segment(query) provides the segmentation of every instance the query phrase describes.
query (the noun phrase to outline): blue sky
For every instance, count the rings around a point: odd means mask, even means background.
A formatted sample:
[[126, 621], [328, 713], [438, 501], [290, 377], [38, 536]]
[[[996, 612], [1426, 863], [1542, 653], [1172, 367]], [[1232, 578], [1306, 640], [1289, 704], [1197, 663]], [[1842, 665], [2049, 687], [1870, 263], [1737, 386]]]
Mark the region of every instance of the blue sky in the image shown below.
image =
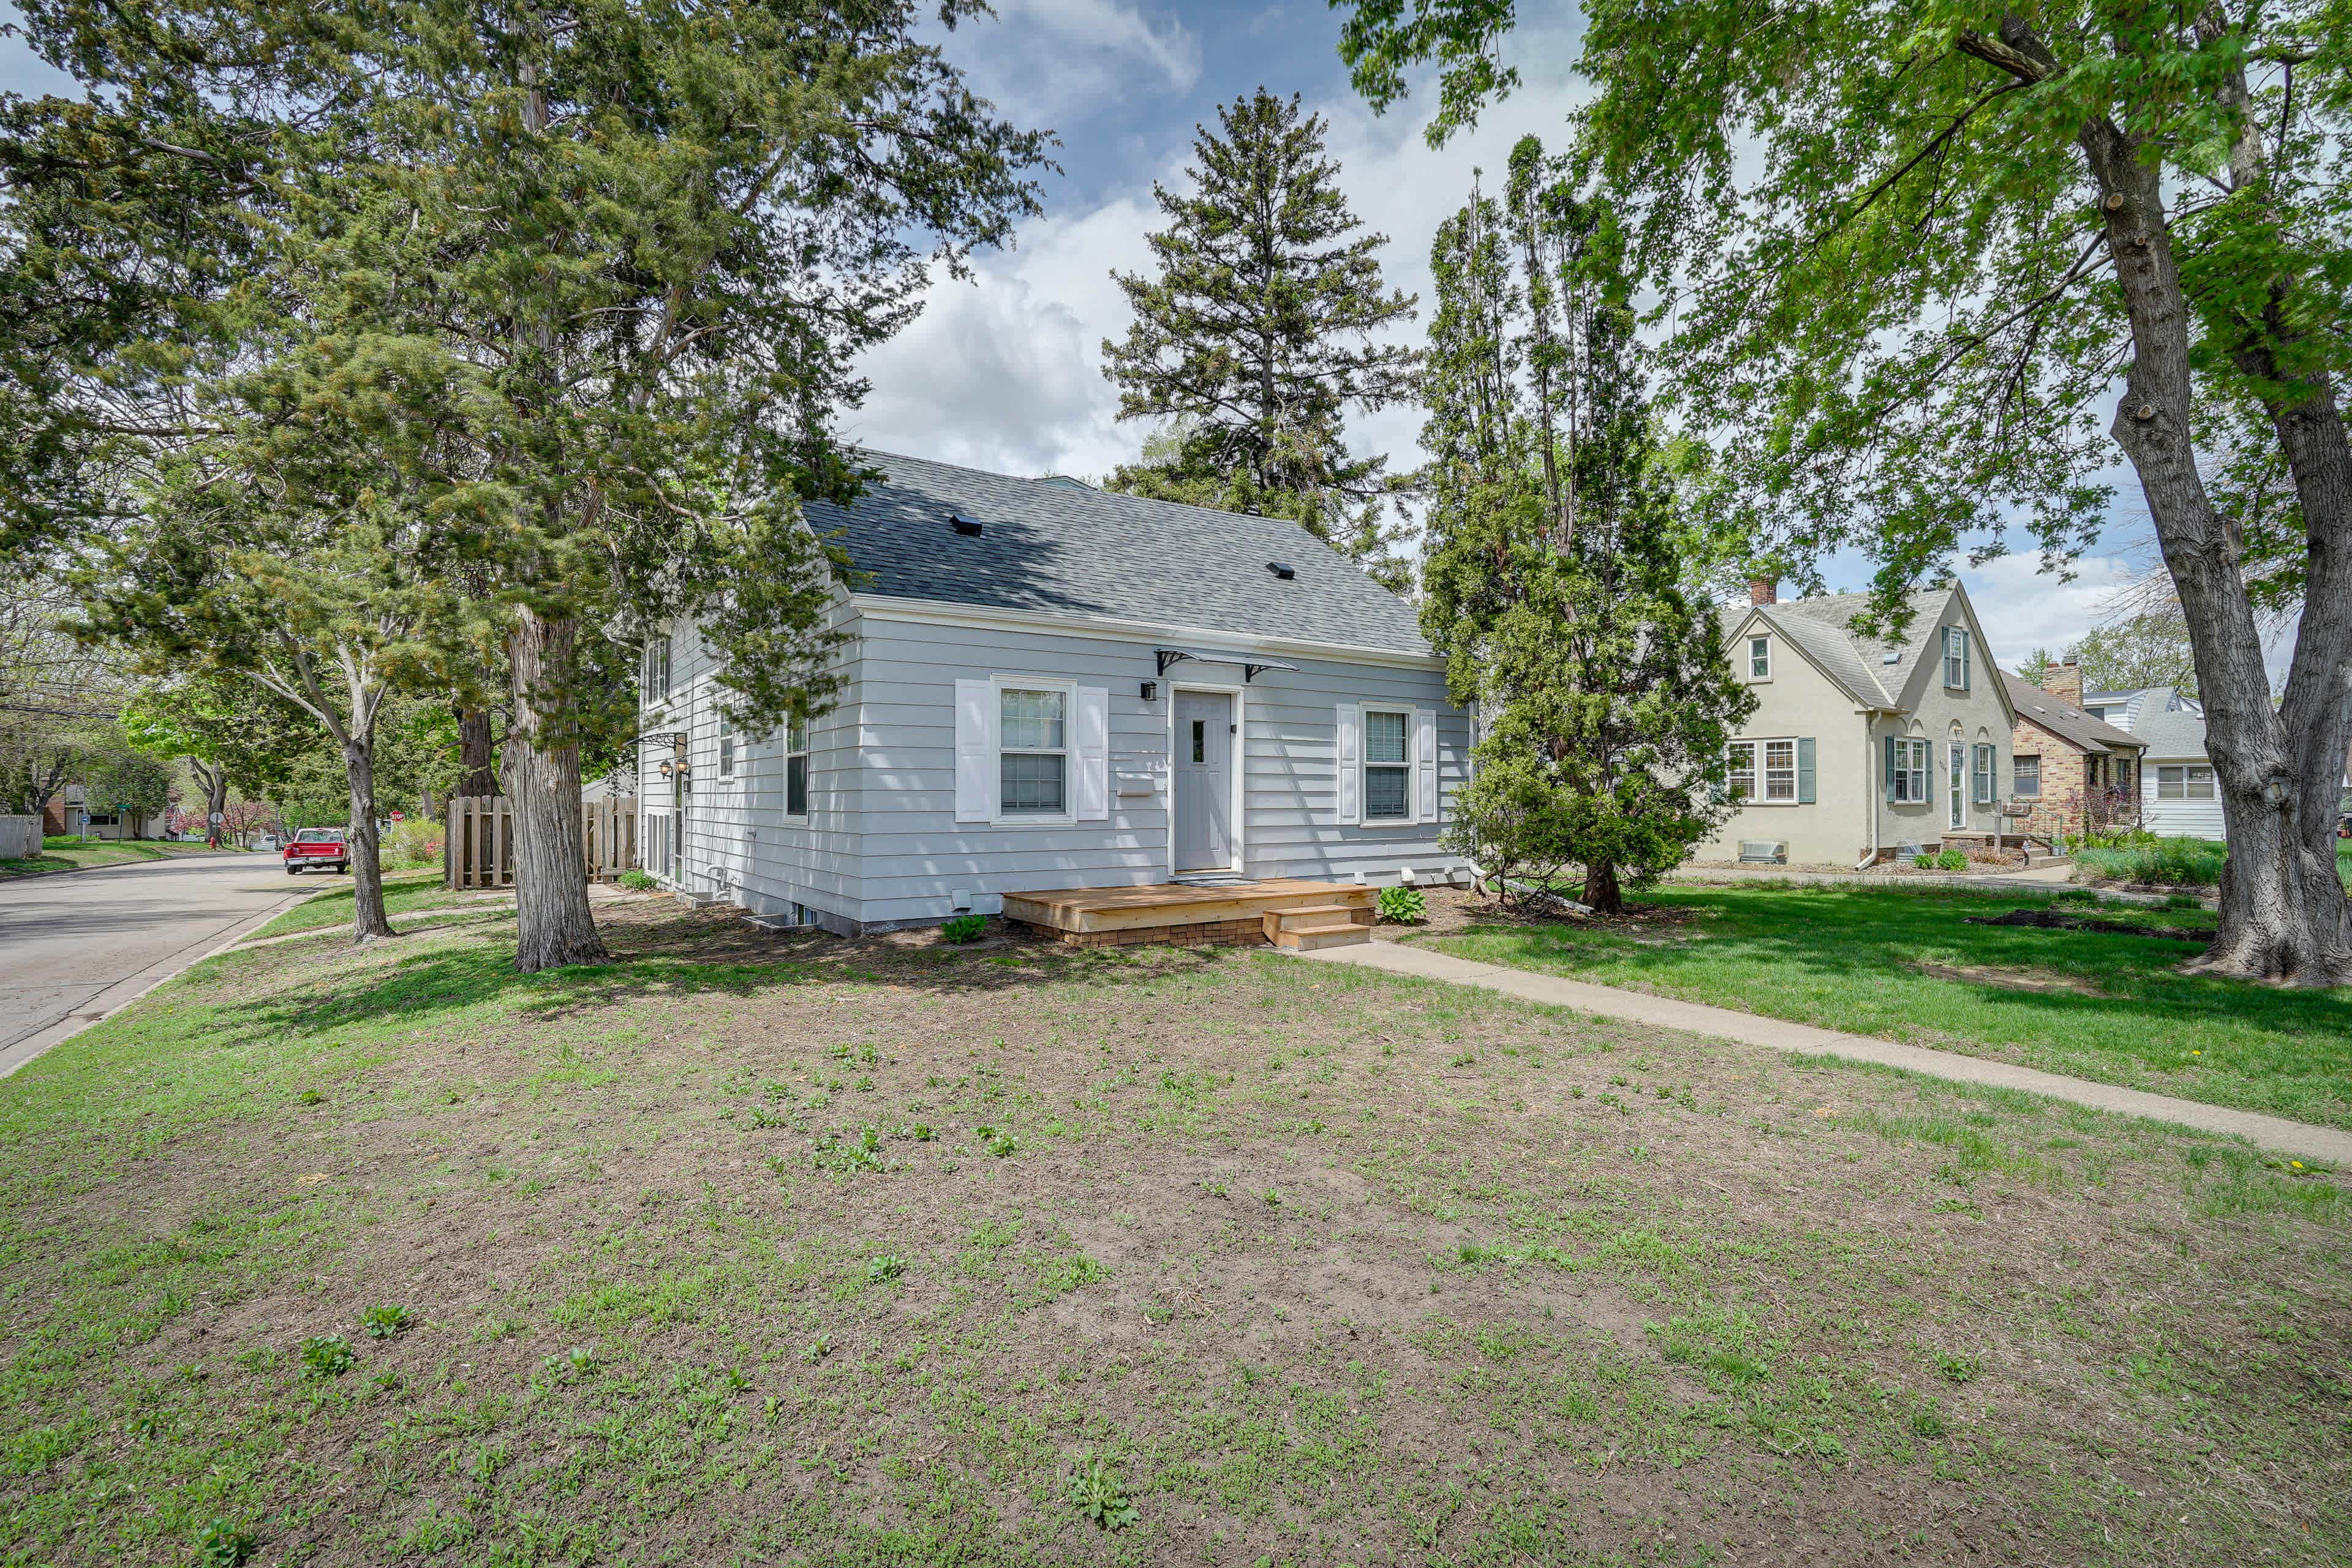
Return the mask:
[[[1146, 431], [1115, 421], [1116, 395], [1100, 373], [1100, 340], [1123, 334], [1128, 313], [1108, 273], [1144, 265], [1143, 236], [1157, 225], [1152, 183], [1180, 184], [1196, 124], [1259, 85], [1303, 99], [1329, 122], [1328, 143], [1356, 212], [1390, 241], [1382, 258], [1390, 281], [1429, 303], [1427, 248], [1439, 221], [1465, 199], [1474, 166], [1499, 171], [1510, 143], [1530, 131], [1554, 141], [1580, 90], [1571, 74], [1578, 17], [1566, 6], [1553, 24], [1531, 16], [1511, 43], [1527, 87], [1440, 153], [1423, 145], [1426, 94], [1376, 120], [1355, 100], [1335, 50], [1339, 17], [1319, 0], [1168, 5], [1143, 0], [998, 0], [997, 13], [943, 37], [950, 57], [1015, 121], [1057, 131], [1064, 173], [1045, 182], [1045, 216], [1024, 226], [1010, 251], [979, 258], [973, 282], [937, 281], [921, 319], [866, 362], [875, 392], [844, 424], [848, 433], [877, 447], [1005, 472], [1098, 475], [1134, 454]], [[1962, 573], [1998, 659], [2011, 664], [2035, 645], [2060, 646], [2080, 635], [2148, 547], [2136, 494], [2127, 483], [2101, 553], [2078, 563], [2074, 583], [2039, 574], [2030, 550]], [[1399, 407], [1354, 423], [1350, 438], [1405, 468], [1417, 461], [1418, 410]], [[67, 90], [13, 38], [0, 40], [0, 90]], [[1858, 587], [1867, 570], [1856, 561], [1827, 563], [1832, 587]]]

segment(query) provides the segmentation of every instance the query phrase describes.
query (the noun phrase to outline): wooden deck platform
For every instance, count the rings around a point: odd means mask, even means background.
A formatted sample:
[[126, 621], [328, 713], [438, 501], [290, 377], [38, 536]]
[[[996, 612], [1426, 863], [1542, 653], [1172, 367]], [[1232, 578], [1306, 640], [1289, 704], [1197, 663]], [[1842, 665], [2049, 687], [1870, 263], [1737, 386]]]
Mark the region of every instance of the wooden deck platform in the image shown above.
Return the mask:
[[1003, 918], [1052, 930], [1071, 945], [1122, 945], [1145, 943], [1328, 945], [1338, 940], [1363, 940], [1350, 926], [1368, 935], [1377, 895], [1372, 887], [1289, 879], [1217, 886], [1167, 883], [1122, 888], [1045, 890], [1003, 894]]

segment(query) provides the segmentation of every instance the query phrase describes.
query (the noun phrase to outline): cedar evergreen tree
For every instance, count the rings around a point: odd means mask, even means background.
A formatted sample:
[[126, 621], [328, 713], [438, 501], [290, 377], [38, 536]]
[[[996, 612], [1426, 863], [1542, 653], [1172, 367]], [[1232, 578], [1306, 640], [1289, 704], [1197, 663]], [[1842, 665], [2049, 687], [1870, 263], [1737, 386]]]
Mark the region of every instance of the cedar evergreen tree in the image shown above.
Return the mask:
[[[2331, 827], [2352, 719], [2352, 461], [2337, 391], [2352, 357], [2346, 294], [2352, 282], [2352, 18], [2341, 0], [2212, 1], [2170, 9], [2105, 0], [2017, 8], [1952, 0], [1783, 11], [1745, 0], [1592, 0], [1580, 64], [1598, 93], [1579, 114], [1580, 147], [1626, 215], [1639, 276], [1672, 306], [1666, 362], [1688, 427], [1719, 441], [1738, 470], [1759, 537], [1803, 552], [1854, 544], [1874, 555], [1881, 609], [1963, 549], [1997, 550], [2005, 527], [2021, 521], [2054, 563], [2092, 539], [2112, 499], [2095, 477], [2120, 455], [2130, 462], [2182, 608], [2231, 832], [2217, 941], [2195, 968], [2309, 985], [2352, 982], [2352, 903], [2336, 874]], [[1360, 90], [1380, 108], [1403, 98], [1407, 67], [1434, 58], [1444, 68], [1431, 139], [1441, 141], [1517, 81], [1499, 54], [1517, 19], [1509, 0], [1352, 0], [1340, 43]], [[2285, 685], [2273, 703], [2257, 618], [2265, 601], [2303, 604]]]
[[[0, 356], [0, 455], [17, 459], [0, 523], [18, 546], [90, 521], [121, 526], [124, 471], [157, 471], [203, 432], [203, 382], [238, 368], [254, 327], [290, 316], [355, 363], [398, 364], [396, 390], [352, 395], [403, 407], [430, 429], [401, 486], [403, 521], [421, 525], [409, 587], [434, 587], [453, 630], [493, 638], [509, 686], [502, 782], [516, 808], [520, 968], [527, 972], [604, 956], [589, 910], [580, 834], [580, 749], [617, 721], [608, 642], [694, 620], [718, 656], [725, 703], [737, 721], [759, 729], [821, 710], [837, 686], [823, 626], [837, 560], [798, 522], [802, 500], [854, 495], [860, 470], [830, 437], [830, 416], [863, 395], [853, 357], [912, 318], [931, 260], [955, 270], [1030, 212], [1049, 139], [993, 117], [899, 0], [720, 0], [687, 8], [611, 0], [436, 0], [357, 11], [262, 0], [173, 0], [131, 14], [72, 0], [26, 8], [33, 47], [93, 89], [87, 102], [9, 100], [0, 111], [0, 172], [10, 183], [5, 308], [20, 331]], [[983, 9], [976, 0], [942, 0], [948, 27]]]
[[1158, 275], [1112, 273], [1135, 313], [1124, 342], [1104, 341], [1105, 374], [1120, 390], [1119, 417], [1162, 420], [1163, 437], [1107, 481], [1114, 490], [1293, 520], [1393, 587], [1409, 580], [1409, 568], [1393, 552], [1402, 529], [1387, 517], [1399, 488], [1381, 456], [1352, 456], [1341, 427], [1349, 408], [1370, 411], [1410, 397], [1415, 356], [1408, 346], [1375, 341], [1386, 328], [1412, 317], [1414, 300], [1383, 287], [1377, 254], [1387, 237], [1363, 233], [1337, 183], [1338, 166], [1325, 155], [1325, 121], [1263, 89], [1218, 110], [1219, 132], [1197, 126], [1189, 195], [1154, 184], [1154, 199], [1170, 224], [1149, 237]]
[[1437, 295], [1425, 374], [1428, 526], [1423, 627], [1446, 662], [1449, 696], [1483, 718], [1475, 772], [1455, 809], [1458, 847], [1503, 877], [1546, 881], [1570, 864], [1582, 868], [1584, 901], [1618, 913], [1624, 886], [1654, 882], [1727, 816], [1727, 742], [1755, 700], [1725, 661], [1717, 614], [1687, 588], [1700, 532], [1684, 525], [1642, 391], [1632, 313], [1616, 281], [1612, 226], [1605, 205], [1579, 197], [1567, 170], [1529, 136], [1514, 149], [1502, 201], [1480, 192], [1439, 228], [1431, 257]]

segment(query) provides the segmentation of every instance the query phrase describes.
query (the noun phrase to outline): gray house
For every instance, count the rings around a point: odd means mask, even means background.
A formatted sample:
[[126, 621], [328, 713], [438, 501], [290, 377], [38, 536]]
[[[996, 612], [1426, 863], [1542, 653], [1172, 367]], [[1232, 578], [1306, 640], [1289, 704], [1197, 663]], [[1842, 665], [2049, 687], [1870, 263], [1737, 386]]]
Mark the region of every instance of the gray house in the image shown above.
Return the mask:
[[[845, 689], [834, 711], [772, 736], [732, 733], [717, 710], [709, 655], [690, 626], [648, 648], [642, 697], [640, 858], [668, 887], [791, 921], [851, 933], [938, 922], [960, 912], [1012, 912], [1066, 931], [1166, 939], [1176, 927], [1224, 932], [1367, 921], [1371, 888], [1455, 871], [1438, 842], [1470, 739], [1409, 605], [1293, 524], [1107, 493], [1067, 478], [1016, 479], [916, 458], [864, 453], [887, 474], [850, 508], [812, 507], [809, 524], [844, 545], [855, 570], [835, 596]], [[1023, 894], [1055, 895], [1076, 913], [1048, 917]]]

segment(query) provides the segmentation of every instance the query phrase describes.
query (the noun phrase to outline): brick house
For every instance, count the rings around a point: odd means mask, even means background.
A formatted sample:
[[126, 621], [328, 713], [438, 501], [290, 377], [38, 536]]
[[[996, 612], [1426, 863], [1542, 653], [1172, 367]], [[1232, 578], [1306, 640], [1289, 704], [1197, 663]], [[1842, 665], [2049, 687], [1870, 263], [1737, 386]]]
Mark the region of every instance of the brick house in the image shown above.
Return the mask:
[[2023, 818], [2026, 832], [2039, 837], [2080, 837], [2089, 826], [2137, 821], [2144, 741], [2084, 711], [2081, 668], [2071, 662], [2052, 667], [2043, 688], [2004, 671], [2003, 678], [2017, 716], [2011, 744], [2011, 798], [2032, 808]]

